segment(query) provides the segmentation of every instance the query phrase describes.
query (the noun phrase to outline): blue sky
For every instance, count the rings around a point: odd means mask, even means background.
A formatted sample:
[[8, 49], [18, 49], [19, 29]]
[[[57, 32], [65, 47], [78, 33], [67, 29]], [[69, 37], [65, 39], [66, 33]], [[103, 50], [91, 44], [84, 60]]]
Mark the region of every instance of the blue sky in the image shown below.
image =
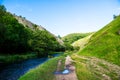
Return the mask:
[[100, 29], [113, 20], [113, 14], [114, 14], [118, 15], [120, 12], [120, 0], [0, 0], [0, 4], [4, 4], [9, 12], [14, 13], [18, 15], [21, 15], [27, 19], [39, 25], [41, 25], [51, 32], [56, 35], [60, 35], [63, 36], [70, 33], [81, 32], [89, 32], [96, 31]]

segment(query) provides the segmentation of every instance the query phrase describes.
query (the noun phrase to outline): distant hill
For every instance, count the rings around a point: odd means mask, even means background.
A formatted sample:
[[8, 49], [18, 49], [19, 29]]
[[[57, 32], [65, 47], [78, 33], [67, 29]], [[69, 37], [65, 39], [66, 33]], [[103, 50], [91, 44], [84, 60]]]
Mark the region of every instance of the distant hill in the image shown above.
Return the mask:
[[92, 33], [72, 33], [67, 35], [63, 37], [62, 38], [62, 39], [65, 43], [72, 44], [73, 42], [85, 37], [91, 34]]
[[100, 58], [102, 58], [115, 64], [120, 65], [120, 16], [119, 16], [116, 18], [110, 23], [100, 30], [94, 34], [92, 36], [89, 41], [89, 42], [85, 48], [81, 51], [79, 53], [80, 55], [93, 56]]
[[87, 36], [76, 41], [72, 43], [72, 46], [75, 47], [79, 47], [81, 51], [85, 46], [86, 46], [89, 41], [91, 37], [94, 33], [91, 33], [91, 34]]

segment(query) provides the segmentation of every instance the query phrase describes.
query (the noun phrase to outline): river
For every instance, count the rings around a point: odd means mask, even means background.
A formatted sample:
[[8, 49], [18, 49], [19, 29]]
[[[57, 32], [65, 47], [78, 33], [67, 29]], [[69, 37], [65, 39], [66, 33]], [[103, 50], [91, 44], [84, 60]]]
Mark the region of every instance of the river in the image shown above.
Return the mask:
[[[0, 72], [0, 80], [15, 80], [19, 79], [19, 77], [23, 75], [28, 71], [31, 69], [32, 69], [45, 62], [49, 60], [49, 58], [37, 58], [35, 59], [30, 59], [22, 62], [14, 63], [16, 64], [11, 64], [3, 68]], [[58, 56], [58, 54], [57, 54], [53, 56]]]

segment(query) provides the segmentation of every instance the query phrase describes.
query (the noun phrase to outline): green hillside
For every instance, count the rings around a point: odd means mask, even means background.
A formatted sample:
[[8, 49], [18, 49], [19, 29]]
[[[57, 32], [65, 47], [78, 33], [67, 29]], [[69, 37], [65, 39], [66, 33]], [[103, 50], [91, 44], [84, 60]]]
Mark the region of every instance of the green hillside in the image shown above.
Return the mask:
[[[2, 5], [0, 5], [0, 63], [5, 62], [6, 59], [5, 56], [10, 55], [15, 55], [19, 56], [17, 54], [21, 55], [22, 53], [22, 55], [28, 53], [28, 54], [32, 53], [33, 54], [34, 52], [35, 56], [37, 53], [37, 56], [41, 57], [48, 56], [48, 53], [56, 51], [59, 51], [64, 50], [64, 46], [60, 43], [60, 38], [58, 42], [58, 40], [54, 35], [41, 26], [39, 26], [25, 19], [24, 17], [18, 16], [14, 14], [14, 15], [9, 12], [7, 12], [5, 7]], [[9, 62], [8, 60], [7, 62]], [[17, 57], [16, 58], [17, 60]]]
[[63, 37], [62, 39], [65, 43], [72, 44], [73, 42], [85, 37], [91, 34], [92, 33], [73, 33], [69, 34]]
[[97, 32], [91, 37], [89, 42], [87, 46], [81, 51], [79, 53], [80, 55], [93, 56], [100, 58], [102, 58], [115, 64], [120, 65], [120, 16], [117, 17], [117, 18], [113, 20], [113, 21]]
[[73, 47], [79, 47], [81, 51], [83, 49], [89, 41], [91, 37], [94, 33], [91, 34], [85, 37], [74, 42], [72, 44]]

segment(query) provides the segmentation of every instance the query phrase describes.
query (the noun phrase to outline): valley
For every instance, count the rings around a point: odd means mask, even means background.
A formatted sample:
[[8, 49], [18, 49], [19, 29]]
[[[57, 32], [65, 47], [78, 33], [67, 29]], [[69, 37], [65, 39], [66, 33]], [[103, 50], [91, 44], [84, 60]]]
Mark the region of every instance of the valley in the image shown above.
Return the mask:
[[109, 23], [105, 26], [99, 30], [95, 32], [81, 33], [71, 33], [65, 36], [61, 37], [60, 35], [56, 36], [52, 33], [40, 25], [38, 25], [28, 20], [24, 17], [16, 15], [6, 11], [6, 9], [4, 5], [0, 5], [0, 80], [120, 80], [120, 15], [114, 17], [114, 19]]

